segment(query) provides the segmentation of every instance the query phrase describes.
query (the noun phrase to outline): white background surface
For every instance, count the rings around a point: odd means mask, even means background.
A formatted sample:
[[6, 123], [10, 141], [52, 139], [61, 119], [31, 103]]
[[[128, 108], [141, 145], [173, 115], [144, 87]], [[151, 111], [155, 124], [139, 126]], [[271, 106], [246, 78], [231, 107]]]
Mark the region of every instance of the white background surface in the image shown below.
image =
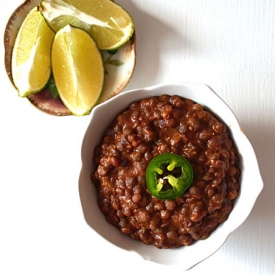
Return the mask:
[[[271, 0], [174, 0], [167, 1], [152, 0], [118, 0], [133, 16], [136, 24], [137, 40], [137, 66], [133, 77], [126, 89], [130, 89], [175, 81], [200, 82], [208, 84], [225, 100], [235, 113], [244, 131], [255, 149], [265, 186], [250, 216], [228, 239], [222, 248], [212, 256], [187, 272], [161, 266], [145, 261], [132, 253], [118, 250], [102, 241], [84, 221], [78, 193], [78, 178], [81, 166], [80, 151], [82, 139], [89, 122], [89, 117], [55, 117], [44, 114], [32, 107], [27, 100], [19, 98], [6, 76], [3, 64], [4, 48], [1, 42], [0, 89], [0, 274], [37, 275], [76, 274], [80, 275], [93, 274], [130, 274], [128, 268], [133, 268], [131, 274], [156, 274], [163, 275], [172, 272], [176, 274], [254, 274], [273, 275], [275, 271], [275, 221], [274, 217], [275, 201], [275, 178], [274, 174], [275, 154], [274, 144], [275, 136], [275, 2]], [[0, 2], [1, 38], [10, 14], [22, 2], [18, 0], [9, 0]]]

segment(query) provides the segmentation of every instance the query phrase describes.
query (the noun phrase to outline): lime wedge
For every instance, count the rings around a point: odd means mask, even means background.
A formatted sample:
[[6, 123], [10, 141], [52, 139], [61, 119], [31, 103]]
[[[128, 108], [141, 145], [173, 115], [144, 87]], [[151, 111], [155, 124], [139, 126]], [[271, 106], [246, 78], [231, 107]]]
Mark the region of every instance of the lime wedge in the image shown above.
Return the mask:
[[118, 48], [127, 42], [132, 36], [134, 29], [134, 23], [132, 18], [129, 13], [120, 6], [112, 1], [108, 0], [50, 0], [42, 0], [39, 7], [40, 11], [51, 28], [56, 32], [68, 24], [84, 29], [93, 37], [96, 42], [99, 49], [102, 50], [113, 50]]
[[24, 97], [41, 91], [47, 83], [51, 74], [51, 68], [50, 55], [52, 40], [53, 42], [54, 33], [45, 22], [44, 18], [36, 8], [32, 9], [23, 22], [18, 32], [12, 54], [11, 72], [14, 84], [18, 91], [19, 96]]
[[101, 53], [92, 37], [84, 30], [68, 25], [56, 32], [53, 42], [51, 55], [52, 59], [52, 68], [54, 80], [61, 99], [66, 107], [75, 115], [81, 116], [82, 115], [88, 114], [97, 102], [102, 92], [104, 80], [104, 68]]

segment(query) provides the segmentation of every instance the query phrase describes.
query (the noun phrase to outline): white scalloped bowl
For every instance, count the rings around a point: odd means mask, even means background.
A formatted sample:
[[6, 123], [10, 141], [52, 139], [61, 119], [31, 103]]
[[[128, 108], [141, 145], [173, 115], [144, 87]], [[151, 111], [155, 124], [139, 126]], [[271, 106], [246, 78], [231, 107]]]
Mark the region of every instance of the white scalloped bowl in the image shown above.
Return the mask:
[[[188, 270], [214, 253], [221, 247], [231, 233], [239, 227], [246, 219], [250, 213], [259, 195], [263, 188], [263, 182], [260, 173], [255, 153], [249, 141], [243, 132], [235, 116], [231, 110], [226, 104], [212, 89], [205, 85], [201, 84], [178, 83], [172, 84], [158, 85], [146, 88], [133, 90], [121, 93], [112, 99], [94, 108], [91, 114], [91, 120], [83, 140], [82, 149], [82, 167], [79, 180], [79, 188], [81, 201], [85, 219], [89, 226], [103, 238], [111, 244], [128, 251], [135, 252], [134, 255], [139, 255], [145, 259], [159, 264], [179, 267], [182, 270]], [[164, 94], [173, 95], [175, 94], [192, 100], [211, 110], [214, 113], [226, 124], [230, 130], [240, 155], [241, 163], [241, 188], [238, 196], [235, 201], [233, 209], [226, 221], [222, 224], [205, 240], [201, 240], [196, 242], [190, 246], [173, 249], [158, 249], [153, 246], [149, 246], [134, 240], [123, 234], [116, 228], [107, 222], [97, 206], [97, 195], [90, 176], [93, 170], [92, 156], [95, 147], [99, 142], [104, 131], [115, 116], [132, 102], [148, 97]]]

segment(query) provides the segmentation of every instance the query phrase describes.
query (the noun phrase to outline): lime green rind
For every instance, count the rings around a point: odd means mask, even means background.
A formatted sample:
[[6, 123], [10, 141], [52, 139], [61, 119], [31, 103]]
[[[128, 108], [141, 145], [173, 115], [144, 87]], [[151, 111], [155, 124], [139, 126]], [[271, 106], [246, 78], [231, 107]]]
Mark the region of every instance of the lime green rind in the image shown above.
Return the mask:
[[[34, 13], [36, 12], [36, 6], [28, 13], [21, 26], [18, 31], [15, 41], [11, 57], [11, 76], [14, 86], [18, 92], [18, 96], [24, 98], [30, 95], [35, 94], [43, 90], [46, 86], [50, 78], [51, 72], [51, 63], [49, 58], [49, 66], [46, 67], [44, 73], [44, 81], [35, 86], [37, 88], [31, 87], [31, 81], [28, 81], [28, 77], [22, 84], [22, 75], [24, 79], [24, 75], [21, 73], [28, 75], [31, 70], [33, 65], [32, 60], [29, 66], [30, 68], [24, 66], [26, 62], [17, 64], [16, 59], [17, 61], [17, 55], [22, 55], [22, 46], [19, 45], [22, 43], [22, 36], [25, 41], [28, 37], [25, 38], [27, 29], [24, 29], [27, 24], [27, 26], [31, 23], [27, 20], [34, 20]], [[39, 21], [39, 30], [41, 26], [41, 22], [45, 24], [41, 17], [42, 21]], [[37, 54], [35, 46], [33, 46], [35, 56]], [[48, 43], [52, 45], [53, 37], [54, 32], [52, 34], [52, 40]], [[24, 70], [18, 68], [19, 66], [23, 66]], [[35, 44], [38, 43], [36, 39]], [[44, 29], [46, 25], [43, 27]], [[33, 17], [32, 19], [29, 18]]]
[[[43, 16], [45, 20], [52, 30], [56, 32], [67, 25], [67, 24], [84, 29], [85, 30], [90, 33], [95, 40], [100, 50], [115, 50], [119, 48], [123, 45], [130, 40], [134, 32], [135, 26], [134, 21], [131, 15], [122, 7], [116, 3], [110, 1], [111, 5], [115, 5], [119, 7], [127, 17], [129, 19], [130, 23], [125, 30], [120, 29], [124, 35], [119, 42], [111, 45], [104, 45], [100, 42], [100, 38], [105, 43], [106, 39], [96, 37], [100, 31], [96, 31], [97, 35], [96, 36], [94, 28], [103, 28], [108, 29], [108, 26], [104, 26], [104, 22], [101, 21], [94, 17], [93, 15], [87, 14], [76, 8], [72, 5], [62, 0], [56, 1], [43, 0], [39, 5], [39, 9]], [[95, 23], [88, 23], [84, 21], [86, 20], [95, 21]], [[99, 23], [96, 22], [101, 22], [101, 26]]]
[[[99, 49], [98, 48], [96, 43], [92, 36], [87, 32], [81, 28], [69, 25], [67, 25], [61, 29], [57, 32], [55, 37], [57, 37], [58, 33], [60, 32], [60, 33], [67, 28], [73, 28], [78, 29], [86, 33], [94, 44], [94, 45], [98, 50], [101, 59], [102, 77], [103, 75], [102, 79], [101, 86], [97, 93], [97, 97], [91, 105], [83, 112], [76, 112], [76, 109], [71, 108], [70, 104], [69, 104], [67, 99], [63, 96], [62, 92], [59, 91], [59, 95], [61, 100], [66, 107], [73, 115], [78, 116], [84, 116], [90, 114], [91, 110], [96, 106], [102, 94], [104, 87], [104, 70], [103, 59]], [[58, 81], [55, 80], [54, 69], [53, 70], [53, 78], [55, 82], [58, 91]], [[52, 58], [52, 53], [51, 56]]]

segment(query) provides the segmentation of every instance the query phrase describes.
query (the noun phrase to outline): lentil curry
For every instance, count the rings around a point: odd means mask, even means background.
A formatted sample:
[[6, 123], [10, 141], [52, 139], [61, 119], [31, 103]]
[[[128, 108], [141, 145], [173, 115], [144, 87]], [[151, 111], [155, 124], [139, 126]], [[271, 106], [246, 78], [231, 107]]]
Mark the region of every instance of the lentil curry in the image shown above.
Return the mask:
[[[98, 198], [98, 206], [108, 221], [123, 233], [145, 244], [165, 249], [191, 245], [195, 241], [205, 239], [222, 223], [227, 219], [232, 209], [240, 187], [239, 182], [240, 173], [238, 153], [226, 125], [212, 113], [193, 101], [177, 96], [162, 95], [148, 98], [133, 103], [118, 115], [109, 126], [100, 143], [95, 149], [93, 159], [96, 167], [92, 175], [92, 180], [96, 186]], [[160, 199], [153, 196], [146, 187], [146, 170], [148, 165], [153, 158], [163, 153], [172, 153], [184, 157], [191, 165], [193, 169], [193, 181], [187, 190], [177, 198], [171, 199]]]

